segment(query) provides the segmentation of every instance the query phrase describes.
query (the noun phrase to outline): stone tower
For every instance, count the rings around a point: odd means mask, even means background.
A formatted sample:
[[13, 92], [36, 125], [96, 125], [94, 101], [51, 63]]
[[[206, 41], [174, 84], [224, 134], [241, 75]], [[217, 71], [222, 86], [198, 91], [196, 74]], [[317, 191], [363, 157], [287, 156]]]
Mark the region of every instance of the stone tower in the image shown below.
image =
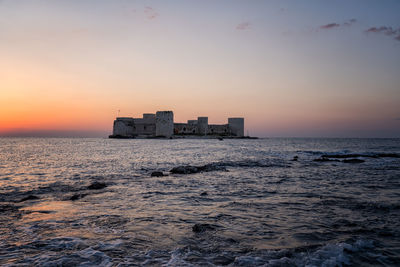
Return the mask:
[[198, 130], [198, 134], [201, 135], [207, 135], [208, 129], [208, 117], [198, 117], [197, 124]]
[[169, 138], [173, 135], [174, 128], [173, 113], [172, 111], [157, 111], [156, 114], [156, 120], [155, 118], [156, 124], [156, 136], [162, 137], [161, 136]]
[[134, 119], [132, 118], [119, 117], [114, 121], [113, 128], [113, 135], [116, 136], [129, 137], [133, 137], [134, 133]]
[[228, 118], [228, 124], [232, 135], [239, 137], [243, 137], [244, 135], [244, 118]]

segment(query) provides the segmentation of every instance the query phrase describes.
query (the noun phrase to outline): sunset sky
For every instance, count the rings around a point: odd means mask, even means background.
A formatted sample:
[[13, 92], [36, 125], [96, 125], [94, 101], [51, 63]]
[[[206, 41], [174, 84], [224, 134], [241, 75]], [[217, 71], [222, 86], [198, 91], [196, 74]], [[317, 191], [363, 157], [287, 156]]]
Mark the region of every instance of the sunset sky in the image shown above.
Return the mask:
[[206, 1], [94, 1], [90, 0], [62, 1], [39, 1], [0, 0], [0, 135], [47, 135], [106, 136], [112, 132], [113, 119], [118, 115], [138, 117], [143, 113], [153, 113], [158, 110], [173, 110], [176, 123], [207, 115], [210, 123], [226, 123], [228, 117], [245, 117], [245, 133], [261, 137], [400, 137], [400, 0], [288, 1]]

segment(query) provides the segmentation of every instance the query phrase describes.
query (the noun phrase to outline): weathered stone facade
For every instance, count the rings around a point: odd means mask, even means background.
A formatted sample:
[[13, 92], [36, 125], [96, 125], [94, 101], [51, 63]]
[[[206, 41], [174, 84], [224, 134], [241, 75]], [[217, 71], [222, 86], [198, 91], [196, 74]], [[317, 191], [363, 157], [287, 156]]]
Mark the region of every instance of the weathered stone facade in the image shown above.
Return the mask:
[[150, 137], [172, 137], [173, 135], [186, 136], [219, 136], [244, 137], [244, 118], [228, 118], [228, 123], [219, 125], [213, 124], [208, 124], [208, 117], [200, 117], [196, 120], [190, 120], [186, 123], [173, 123], [173, 111], [157, 111], [157, 114], [143, 114], [143, 118], [118, 117], [114, 122], [113, 133], [110, 137], [119, 138]]
[[174, 132], [173, 112], [171, 111], [157, 111], [156, 114], [156, 136], [161, 137], [170, 137], [172, 136]]

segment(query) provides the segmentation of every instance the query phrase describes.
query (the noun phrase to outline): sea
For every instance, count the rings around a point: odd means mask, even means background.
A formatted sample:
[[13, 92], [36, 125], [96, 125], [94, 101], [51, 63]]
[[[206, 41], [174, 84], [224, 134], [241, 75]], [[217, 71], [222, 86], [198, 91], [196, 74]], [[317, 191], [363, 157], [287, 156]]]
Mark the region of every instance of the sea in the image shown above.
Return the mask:
[[[125, 140], [101, 138], [0, 138], [0, 266], [400, 266], [400, 139], [317, 139], [279, 138], [257, 139], [133, 139]], [[170, 171], [180, 166], [180, 173]]]

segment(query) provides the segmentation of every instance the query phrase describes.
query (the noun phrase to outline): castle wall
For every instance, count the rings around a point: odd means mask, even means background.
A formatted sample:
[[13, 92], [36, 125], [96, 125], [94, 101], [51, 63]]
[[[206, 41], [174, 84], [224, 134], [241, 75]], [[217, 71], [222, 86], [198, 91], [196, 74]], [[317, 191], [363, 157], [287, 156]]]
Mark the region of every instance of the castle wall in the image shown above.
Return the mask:
[[182, 123], [174, 123], [174, 134], [182, 134], [193, 135], [198, 133], [197, 130], [197, 126], [196, 124]]
[[197, 123], [198, 133], [200, 135], [207, 135], [208, 129], [208, 117], [198, 117]]
[[190, 120], [186, 123], [173, 123], [173, 111], [159, 111], [155, 114], [147, 113], [141, 118], [118, 117], [114, 122], [113, 131], [113, 136], [118, 137], [152, 136], [159, 136], [170, 137], [174, 134], [181, 135], [214, 135], [235, 136], [240, 137], [244, 136], [244, 118], [228, 118], [228, 124], [208, 124], [208, 117], [200, 117], [196, 120]]
[[228, 118], [228, 123], [231, 133], [233, 136], [242, 137], [244, 136], [244, 118]]
[[144, 114], [143, 118], [132, 118], [122, 117], [118, 118], [114, 121], [113, 134], [115, 136], [133, 137], [142, 135], [149, 136], [155, 136], [156, 132], [155, 118], [155, 114]]
[[208, 125], [208, 134], [211, 135], [228, 135], [230, 134], [230, 130], [228, 124], [224, 124], [220, 125], [219, 125], [212, 124]]
[[143, 115], [143, 123], [151, 124], [155, 124], [156, 120], [156, 114], [146, 113], [144, 114]]
[[113, 131], [113, 135], [116, 136], [132, 137], [134, 135], [134, 131], [133, 128], [134, 122], [133, 118], [116, 118], [118, 119], [114, 120]]
[[155, 124], [140, 122], [142, 123], [135, 123], [133, 127], [133, 132], [135, 136], [145, 135], [154, 136], [156, 132], [156, 128]]
[[171, 111], [158, 111], [157, 110], [155, 122], [156, 120], [156, 136], [159, 136], [170, 137], [173, 135], [174, 131], [173, 112]]

